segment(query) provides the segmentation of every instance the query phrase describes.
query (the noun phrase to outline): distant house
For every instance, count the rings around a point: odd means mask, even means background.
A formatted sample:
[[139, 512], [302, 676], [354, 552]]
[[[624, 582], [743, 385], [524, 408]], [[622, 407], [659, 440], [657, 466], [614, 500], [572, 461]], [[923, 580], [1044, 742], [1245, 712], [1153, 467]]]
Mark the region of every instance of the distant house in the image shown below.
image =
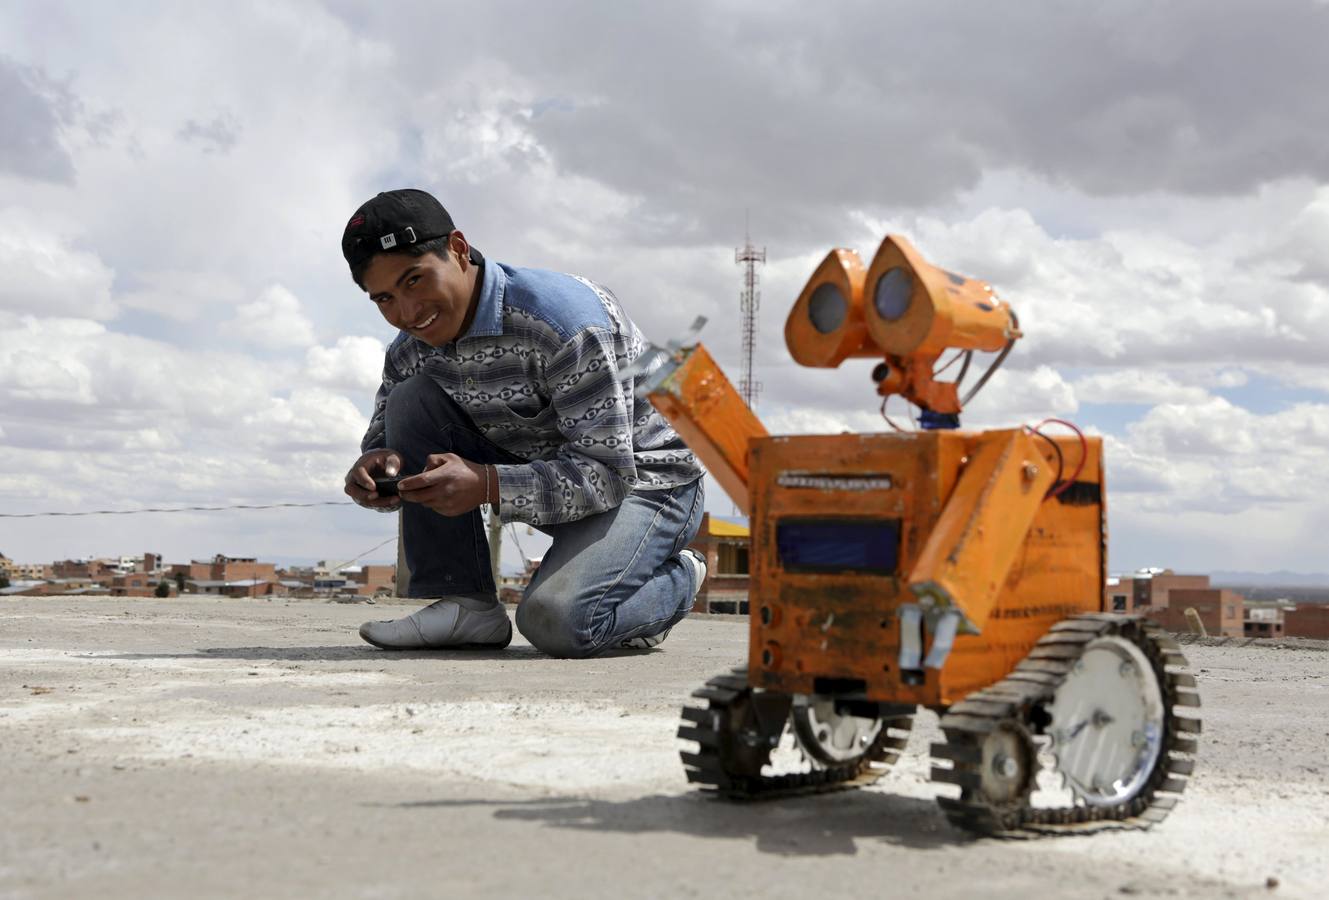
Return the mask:
[[161, 580], [166, 580], [171, 590], [172, 595], [176, 593], [176, 586], [174, 581], [159, 573], [130, 571], [130, 572], [114, 576], [111, 582], [109, 593], [113, 596], [146, 597], [154, 596], [157, 585]]
[[1281, 604], [1276, 602], [1272, 604], [1264, 604], [1257, 606], [1248, 605], [1246, 610], [1245, 627], [1245, 636], [1250, 637], [1283, 637], [1285, 627], [1284, 618], [1285, 612]]
[[372, 596], [377, 593], [392, 593], [396, 579], [395, 573], [396, 569], [395, 565], [381, 564], [366, 564], [358, 567], [343, 569], [341, 573], [347, 580], [345, 587], [362, 596]]
[[1105, 587], [1105, 606], [1109, 611], [1138, 613], [1156, 621], [1169, 631], [1178, 632], [1190, 631], [1185, 615], [1187, 608], [1195, 608], [1210, 635], [1241, 636], [1245, 634], [1245, 597], [1231, 590], [1211, 587], [1208, 575], [1190, 575], [1178, 574], [1169, 569], [1145, 569], [1128, 576], [1110, 577]]
[[748, 525], [714, 517], [704, 512], [698, 535], [688, 546], [704, 555], [708, 571], [694, 605], [694, 611], [716, 613], [747, 614], [749, 610], [749, 590], [751, 565], [750, 534]]
[[1284, 631], [1287, 636], [1294, 636], [1329, 640], [1329, 604], [1298, 603], [1295, 609], [1284, 611]]

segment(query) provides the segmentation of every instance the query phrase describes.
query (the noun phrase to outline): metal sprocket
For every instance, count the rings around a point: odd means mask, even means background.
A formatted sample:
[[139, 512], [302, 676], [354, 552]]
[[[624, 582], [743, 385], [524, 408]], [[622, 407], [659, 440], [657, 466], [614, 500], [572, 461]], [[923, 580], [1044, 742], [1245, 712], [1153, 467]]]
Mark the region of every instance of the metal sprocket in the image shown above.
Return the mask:
[[[1064, 620], [1053, 626], [1009, 676], [953, 705], [940, 722], [947, 741], [933, 745], [933, 781], [960, 786], [960, 797], [937, 797], [950, 822], [966, 830], [1001, 836], [1093, 831], [1108, 828], [1147, 828], [1162, 820], [1173, 809], [1193, 770], [1200, 719], [1189, 713], [1201, 705], [1194, 677], [1183, 670], [1187, 663], [1177, 644], [1154, 623], [1141, 617], [1111, 614], [1087, 614]], [[1088, 648], [1117, 648], [1126, 643], [1136, 649], [1126, 655], [1155, 681], [1162, 699], [1162, 721], [1159, 751], [1137, 777], [1114, 780], [1111, 795], [1102, 792], [1101, 802], [1091, 802], [1081, 793], [1071, 803], [1058, 806], [1035, 806], [1030, 803], [1031, 790], [998, 803], [985, 793], [985, 769], [993, 760], [985, 750], [991, 735], [1015, 727], [1026, 729], [1032, 741], [1053, 742], [1051, 706]]]
[[863, 787], [882, 777], [907, 743], [911, 715], [885, 717], [870, 743], [856, 757], [842, 762], [808, 766], [806, 771], [775, 774], [768, 770], [772, 750], [779, 744], [793, 701], [792, 696], [749, 688], [745, 668], [712, 678], [692, 696], [708, 701], [705, 707], [684, 706], [678, 737], [697, 743], [697, 750], [679, 752], [689, 780], [733, 800], [755, 800]]

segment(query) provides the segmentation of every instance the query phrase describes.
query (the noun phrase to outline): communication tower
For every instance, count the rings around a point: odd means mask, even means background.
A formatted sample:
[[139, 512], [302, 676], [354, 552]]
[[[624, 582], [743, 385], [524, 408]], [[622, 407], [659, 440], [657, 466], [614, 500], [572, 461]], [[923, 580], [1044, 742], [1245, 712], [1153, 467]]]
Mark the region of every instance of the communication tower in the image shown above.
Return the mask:
[[743, 290], [740, 295], [741, 332], [741, 362], [739, 392], [749, 408], [755, 411], [762, 384], [754, 379], [753, 364], [760, 299], [756, 266], [766, 262], [766, 248], [756, 249], [752, 244], [748, 231], [745, 227], [745, 245], [735, 251], [735, 263], [744, 266]]

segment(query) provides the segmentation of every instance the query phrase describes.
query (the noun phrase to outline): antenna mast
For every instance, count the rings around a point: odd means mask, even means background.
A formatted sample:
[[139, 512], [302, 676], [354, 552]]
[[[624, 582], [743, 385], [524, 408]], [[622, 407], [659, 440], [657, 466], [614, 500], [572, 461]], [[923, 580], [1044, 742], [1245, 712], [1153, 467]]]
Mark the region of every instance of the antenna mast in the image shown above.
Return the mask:
[[741, 331], [741, 363], [739, 391], [749, 408], [755, 412], [761, 384], [753, 378], [753, 363], [760, 299], [756, 266], [766, 262], [766, 248], [756, 250], [750, 239], [750, 228], [745, 214], [745, 246], [735, 251], [735, 263], [744, 266], [743, 290], [740, 295]]

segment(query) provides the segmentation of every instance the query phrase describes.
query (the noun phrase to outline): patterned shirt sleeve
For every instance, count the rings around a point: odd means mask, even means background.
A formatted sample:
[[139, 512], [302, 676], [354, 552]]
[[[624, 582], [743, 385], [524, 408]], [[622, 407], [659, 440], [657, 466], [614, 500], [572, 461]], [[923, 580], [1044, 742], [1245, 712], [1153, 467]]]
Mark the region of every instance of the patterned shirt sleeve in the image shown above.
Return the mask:
[[361, 452], [365, 453], [371, 450], [386, 448], [386, 411], [388, 395], [394, 386], [403, 380], [393, 362], [394, 351], [398, 351], [399, 340], [394, 340], [386, 352], [381, 383], [375, 395], [374, 406], [369, 425], [361, 443]]
[[511, 465], [499, 465], [500, 515], [504, 521], [524, 521], [534, 525], [549, 525], [578, 520], [619, 506], [637, 480], [632, 432], [631, 397], [625, 395], [618, 371], [618, 360], [627, 356], [623, 336], [593, 326], [576, 334], [548, 362], [544, 373], [560, 432], [565, 439], [552, 458]]

